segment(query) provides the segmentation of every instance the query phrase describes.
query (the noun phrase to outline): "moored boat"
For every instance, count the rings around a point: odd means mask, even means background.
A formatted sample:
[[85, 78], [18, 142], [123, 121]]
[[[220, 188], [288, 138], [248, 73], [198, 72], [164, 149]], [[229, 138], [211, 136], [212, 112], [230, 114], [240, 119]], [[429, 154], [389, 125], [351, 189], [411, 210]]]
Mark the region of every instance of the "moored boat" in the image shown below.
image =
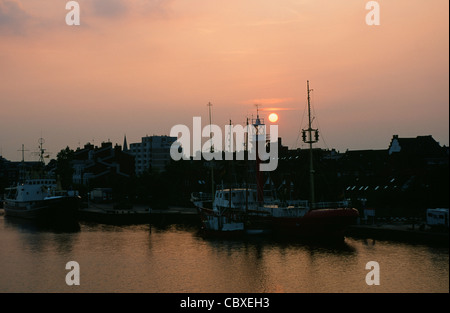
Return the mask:
[[[219, 235], [232, 236], [244, 234], [245, 227], [244, 222], [245, 222], [244, 217], [240, 209], [235, 206], [231, 206], [229, 201], [225, 199], [225, 195], [229, 196], [229, 191], [224, 193], [225, 189], [215, 191], [214, 201], [211, 194], [201, 193], [193, 193], [191, 196], [191, 200], [197, 208], [200, 218], [202, 226], [202, 230], [206, 233], [212, 235]], [[223, 205], [225, 200], [228, 205]]]
[[64, 190], [60, 187], [60, 183], [50, 175], [44, 171], [45, 164], [44, 159], [44, 153], [46, 149], [43, 148], [44, 138], [39, 138], [39, 162], [42, 168], [32, 173], [26, 173], [24, 166], [24, 145], [22, 145], [22, 161], [21, 176], [19, 182], [13, 186], [5, 189], [6, 194], [4, 198], [3, 205], [6, 216], [35, 220], [49, 224], [65, 222], [71, 223], [77, 221], [77, 213], [81, 200], [78, 191], [70, 190]]
[[319, 141], [319, 133], [318, 129], [313, 129], [312, 124], [309, 81], [308, 80], [307, 85], [308, 119], [308, 128], [302, 131], [303, 141], [309, 145], [310, 157], [309, 155], [310, 186], [310, 197], [309, 201], [299, 201], [300, 205], [280, 206], [274, 207], [272, 213], [273, 225], [273, 229], [278, 232], [305, 237], [313, 239], [334, 239], [339, 240], [344, 238], [345, 232], [350, 225], [355, 224], [359, 214], [358, 210], [350, 207], [348, 201], [332, 202], [315, 202], [314, 180], [314, 174], [312, 149], [312, 145]]
[[274, 209], [274, 213], [272, 216], [272, 223], [274, 231], [278, 233], [302, 237], [307, 237], [311, 239], [331, 239], [340, 240], [344, 238], [345, 233], [349, 226], [355, 224], [356, 220], [359, 215], [358, 211], [354, 208], [346, 207], [326, 208], [316, 209], [287, 207]]
[[77, 216], [78, 207], [80, 203], [80, 198], [77, 191], [68, 191], [59, 189], [55, 179], [45, 178], [40, 179], [28, 179], [20, 183], [13, 187], [7, 188], [5, 198], [3, 203], [6, 216], [10, 216], [29, 219], [33, 219], [48, 222], [71, 221], [76, 220]]
[[[267, 199], [264, 195], [264, 186], [263, 182], [264, 172], [259, 171], [262, 163], [259, 157], [259, 145], [267, 145], [264, 120], [258, 116], [252, 123], [254, 130], [253, 142], [252, 146], [256, 148], [256, 187], [252, 188], [236, 186], [226, 188], [220, 187], [208, 200], [206, 194], [193, 194], [191, 200], [199, 210], [205, 228], [218, 232], [231, 229], [250, 234], [258, 234], [274, 232], [291, 236], [299, 236], [314, 239], [322, 239], [339, 240], [344, 238], [345, 232], [350, 225], [355, 224], [359, 214], [358, 210], [349, 206], [348, 201], [320, 203], [315, 203], [314, 190], [314, 172], [312, 160], [312, 144], [318, 142], [318, 129], [312, 129], [309, 81], [308, 82], [308, 108], [309, 124], [307, 129], [303, 130], [303, 136], [304, 142], [309, 144], [310, 156], [310, 200], [280, 201], [276, 199]], [[205, 203], [209, 204], [207, 209]]]

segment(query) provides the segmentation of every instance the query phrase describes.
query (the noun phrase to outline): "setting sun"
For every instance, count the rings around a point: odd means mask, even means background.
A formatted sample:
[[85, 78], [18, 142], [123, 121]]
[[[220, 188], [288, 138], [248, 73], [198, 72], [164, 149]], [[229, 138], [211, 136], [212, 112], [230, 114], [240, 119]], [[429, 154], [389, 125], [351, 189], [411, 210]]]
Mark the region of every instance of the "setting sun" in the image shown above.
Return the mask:
[[278, 116], [276, 113], [271, 113], [268, 118], [269, 118], [269, 121], [273, 123], [277, 122], [279, 117]]

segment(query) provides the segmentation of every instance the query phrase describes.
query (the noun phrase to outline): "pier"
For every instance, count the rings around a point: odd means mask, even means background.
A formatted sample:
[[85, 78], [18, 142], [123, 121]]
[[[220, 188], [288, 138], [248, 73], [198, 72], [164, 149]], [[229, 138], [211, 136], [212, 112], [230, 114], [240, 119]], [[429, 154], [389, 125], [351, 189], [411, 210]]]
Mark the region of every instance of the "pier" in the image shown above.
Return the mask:
[[166, 209], [150, 209], [150, 218], [151, 222], [158, 223], [173, 222], [196, 223], [200, 222], [199, 216], [196, 208], [176, 207], [170, 207]]
[[111, 204], [105, 204], [91, 203], [86, 207], [78, 210], [78, 215], [79, 219], [84, 221], [101, 223], [110, 224], [135, 224], [146, 223], [150, 222], [150, 209], [146, 206], [134, 206], [124, 207], [118, 206]]
[[429, 226], [420, 227], [420, 225], [408, 224], [376, 224], [374, 225], [351, 225], [347, 231], [347, 235], [354, 237], [370, 238], [384, 240], [395, 240], [421, 244], [432, 244], [448, 246], [449, 244], [449, 232], [444, 230], [442, 231], [434, 230], [428, 227]]

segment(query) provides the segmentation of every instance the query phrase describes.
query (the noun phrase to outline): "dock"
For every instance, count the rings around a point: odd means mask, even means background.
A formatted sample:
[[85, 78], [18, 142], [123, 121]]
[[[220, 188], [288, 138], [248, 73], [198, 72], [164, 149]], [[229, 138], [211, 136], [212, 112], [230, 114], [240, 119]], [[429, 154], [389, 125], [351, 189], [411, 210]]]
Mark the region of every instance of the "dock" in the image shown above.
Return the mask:
[[419, 225], [405, 224], [375, 224], [373, 225], [353, 225], [348, 228], [347, 235], [353, 237], [357, 237], [370, 238], [384, 240], [393, 240], [404, 241], [412, 243], [425, 244], [449, 245], [449, 231], [439, 231], [431, 229], [427, 226], [423, 227]]
[[198, 213], [196, 208], [178, 207], [170, 207], [166, 209], [150, 209], [150, 221], [157, 223], [174, 222], [185, 223], [197, 223], [200, 221]]
[[150, 209], [146, 206], [134, 206], [125, 208], [116, 207], [111, 204], [106, 204], [90, 203], [88, 206], [78, 210], [78, 218], [84, 221], [101, 223], [108, 224], [133, 224], [148, 223], [150, 220]]

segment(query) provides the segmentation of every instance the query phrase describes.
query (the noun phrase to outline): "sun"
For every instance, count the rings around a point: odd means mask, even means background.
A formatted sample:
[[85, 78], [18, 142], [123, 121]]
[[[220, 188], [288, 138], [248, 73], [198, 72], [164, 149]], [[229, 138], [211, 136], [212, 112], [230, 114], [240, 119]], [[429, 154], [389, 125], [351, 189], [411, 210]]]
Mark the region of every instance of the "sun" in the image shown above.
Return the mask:
[[279, 117], [278, 116], [276, 113], [271, 113], [268, 118], [269, 118], [269, 121], [273, 123], [277, 122]]

